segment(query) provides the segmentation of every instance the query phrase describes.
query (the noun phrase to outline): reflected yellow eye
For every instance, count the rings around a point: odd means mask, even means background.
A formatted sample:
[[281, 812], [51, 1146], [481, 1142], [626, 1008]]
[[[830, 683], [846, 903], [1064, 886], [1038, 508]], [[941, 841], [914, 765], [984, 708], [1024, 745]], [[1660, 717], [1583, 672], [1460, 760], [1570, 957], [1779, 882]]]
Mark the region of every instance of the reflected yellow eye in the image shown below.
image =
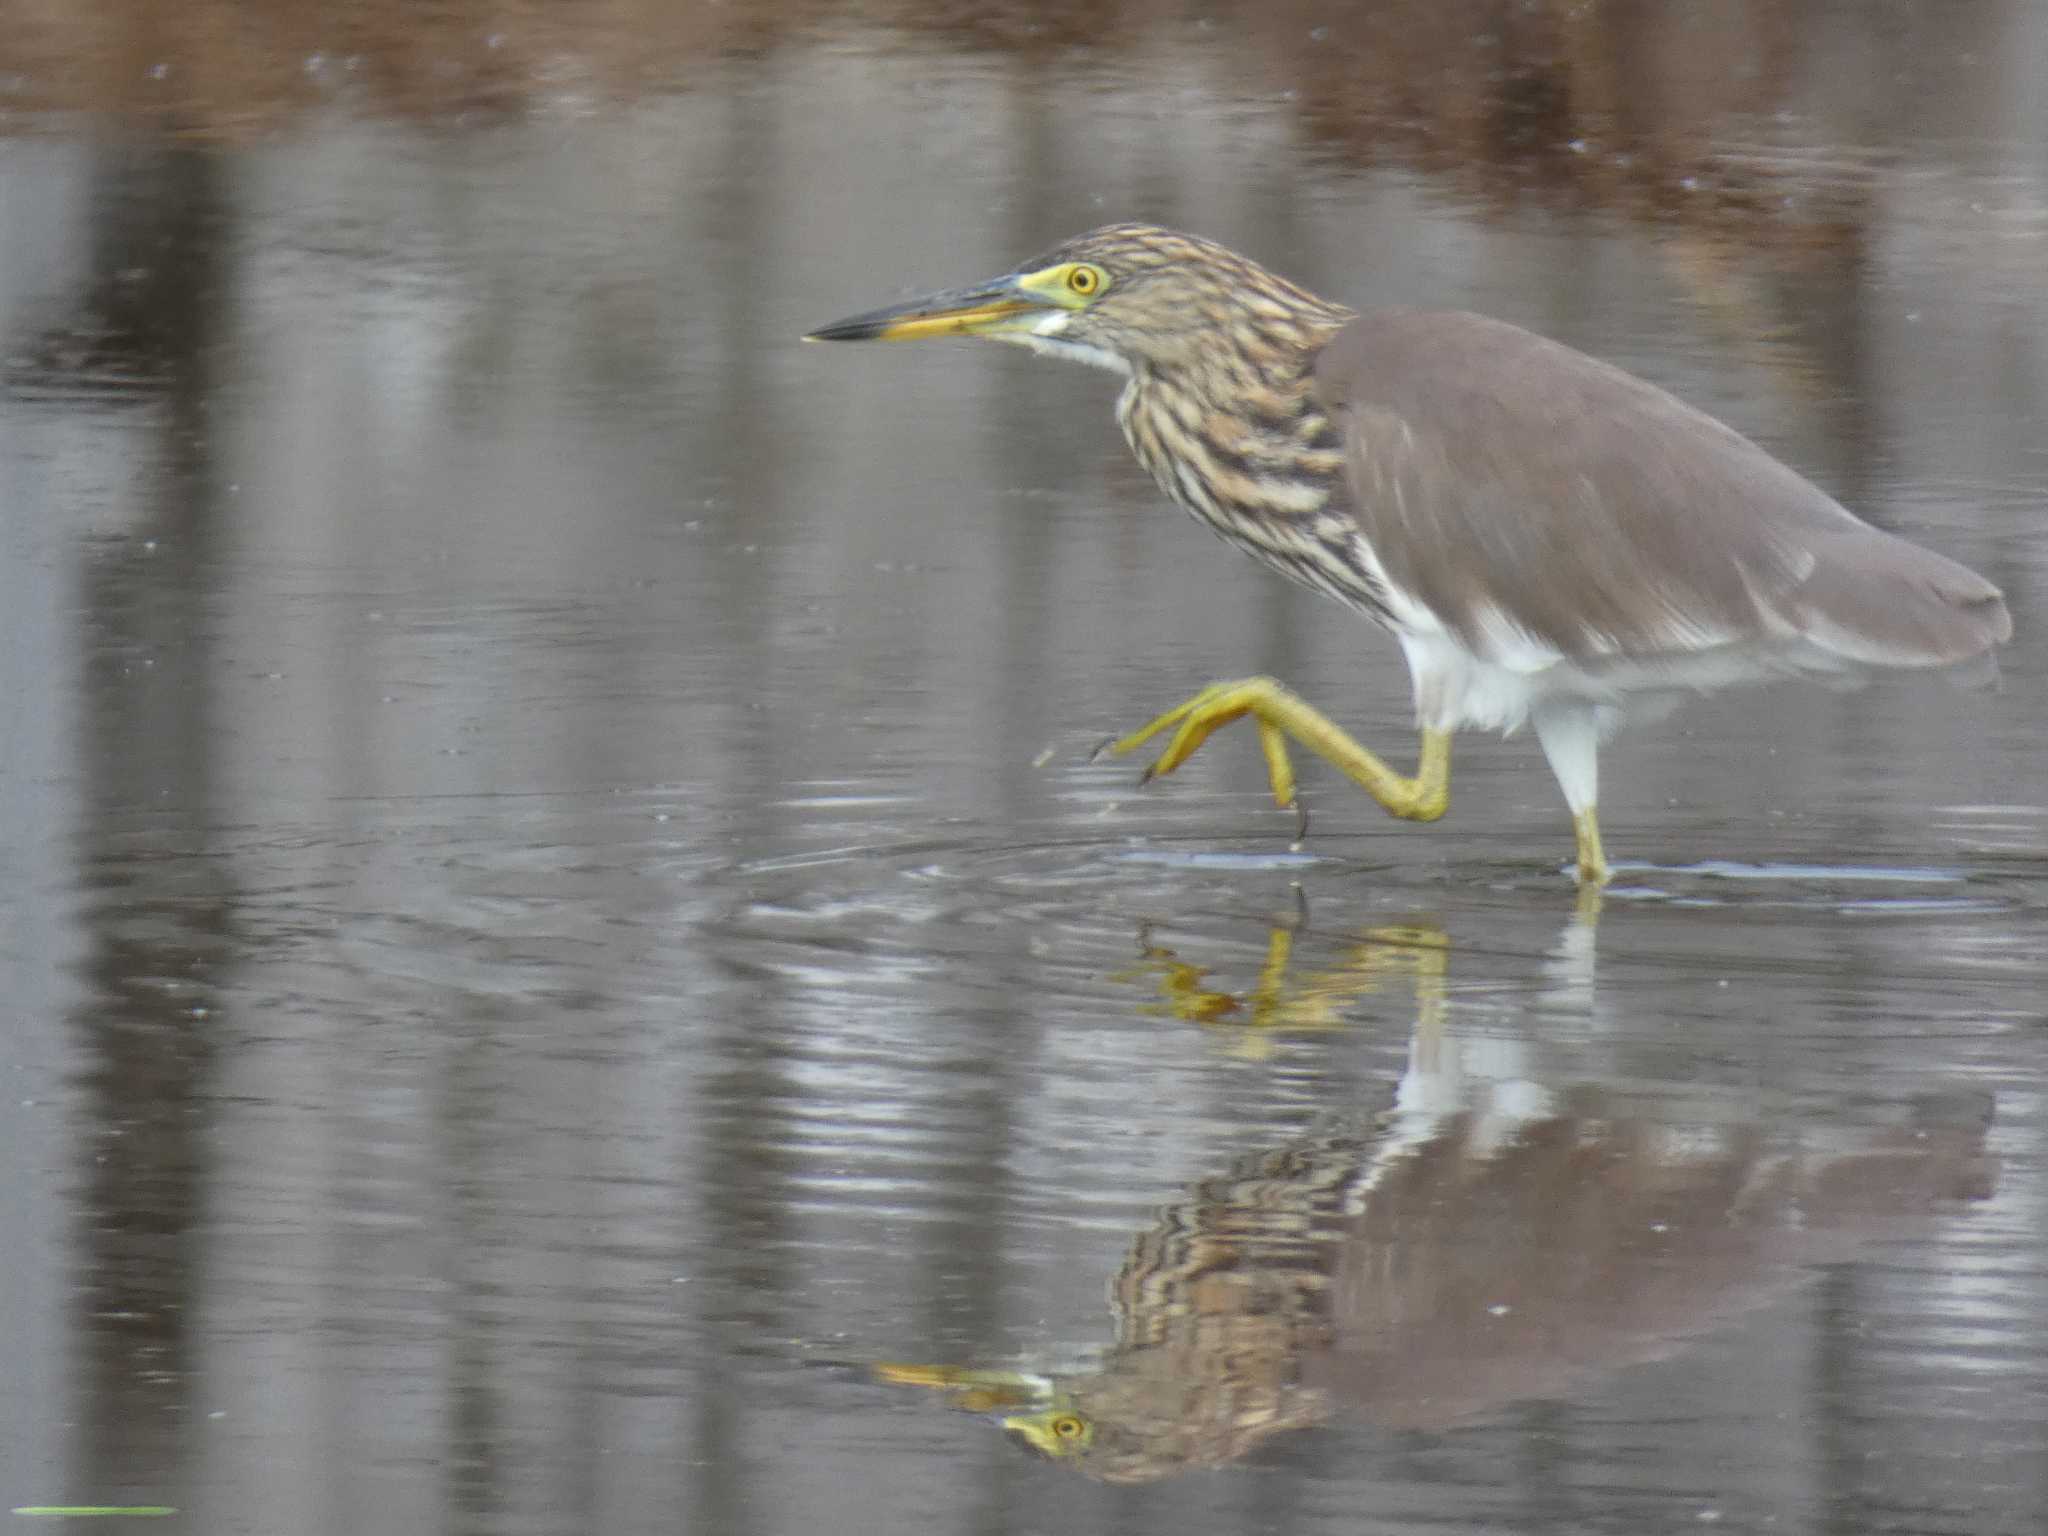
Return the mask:
[[1096, 294], [1104, 285], [1105, 276], [1100, 269], [1084, 264], [1078, 264], [1071, 268], [1067, 276], [1067, 286], [1075, 294], [1086, 297]]
[[1058, 1439], [1071, 1440], [1079, 1438], [1084, 1433], [1085, 1425], [1081, 1419], [1074, 1415], [1062, 1415], [1053, 1419], [1050, 1424], [1051, 1431]]

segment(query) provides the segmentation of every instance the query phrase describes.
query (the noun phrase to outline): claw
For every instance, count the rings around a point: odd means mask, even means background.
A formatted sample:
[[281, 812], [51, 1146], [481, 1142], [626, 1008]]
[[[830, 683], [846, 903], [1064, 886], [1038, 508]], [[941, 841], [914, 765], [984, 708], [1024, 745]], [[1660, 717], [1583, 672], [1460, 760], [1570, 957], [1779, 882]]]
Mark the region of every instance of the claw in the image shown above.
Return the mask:
[[1393, 815], [1427, 822], [1441, 817], [1448, 805], [1449, 733], [1439, 729], [1424, 729], [1419, 767], [1413, 777], [1399, 775], [1325, 716], [1268, 677], [1214, 684], [1133, 732], [1097, 748], [1121, 757], [1170, 729], [1173, 734], [1166, 747], [1140, 777], [1141, 787], [1179, 768], [1218, 729], [1244, 716], [1255, 719], [1275, 804], [1298, 812], [1297, 841], [1307, 834], [1307, 812], [1298, 802], [1289, 746], [1290, 739], [1332, 762]]

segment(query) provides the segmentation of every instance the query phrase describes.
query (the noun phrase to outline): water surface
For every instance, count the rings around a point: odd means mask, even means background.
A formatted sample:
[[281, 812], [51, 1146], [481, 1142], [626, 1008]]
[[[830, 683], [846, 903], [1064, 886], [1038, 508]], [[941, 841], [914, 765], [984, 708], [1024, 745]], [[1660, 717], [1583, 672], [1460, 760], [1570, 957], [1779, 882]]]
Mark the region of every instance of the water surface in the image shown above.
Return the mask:
[[[0, 1134], [0, 1505], [167, 1503], [191, 1531], [1744, 1531], [2026, 1533], [2048, 1501], [2046, 601], [2043, 25], [2031, 6], [1926, 5], [1865, 17], [1788, 4], [1722, 28], [1684, 8], [1495, 19], [1475, 8], [1027, 10], [694, 8], [568, 25], [492, 8], [159, 34], [22, 24], [0, 145], [0, 977], [10, 1002]], [[1563, 878], [1569, 826], [1533, 743], [1460, 739], [1449, 818], [1408, 827], [1309, 765], [1309, 838], [1266, 800], [1253, 743], [1227, 735], [1159, 785], [1089, 751], [1214, 677], [1274, 672], [1397, 757], [1407, 750], [1406, 678], [1385, 638], [1251, 566], [1159, 502], [1111, 426], [1108, 380], [990, 347], [804, 349], [803, 329], [898, 294], [987, 274], [1111, 216], [1197, 228], [1347, 301], [1474, 306], [1612, 358], [1719, 412], [1868, 516], [1998, 580], [2017, 622], [2001, 691], [1748, 692], [1702, 703], [1610, 751], [1603, 814], [1618, 883], [1594, 915]], [[1083, 1419], [1088, 1454], [1033, 1455], [1017, 1422]]]

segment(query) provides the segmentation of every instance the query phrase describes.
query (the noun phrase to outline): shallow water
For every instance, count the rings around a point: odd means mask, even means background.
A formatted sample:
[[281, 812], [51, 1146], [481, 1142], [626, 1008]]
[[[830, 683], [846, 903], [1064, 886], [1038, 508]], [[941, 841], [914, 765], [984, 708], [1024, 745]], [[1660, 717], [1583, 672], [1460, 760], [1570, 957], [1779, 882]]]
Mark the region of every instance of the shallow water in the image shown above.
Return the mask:
[[[28, 26], [0, 111], [0, 986], [10, 1001], [0, 1133], [0, 1505], [172, 1505], [192, 1531], [1767, 1531], [2032, 1532], [2048, 1499], [2048, 576], [2043, 23], [2030, 7], [1924, 5], [1870, 27], [1824, 8], [1762, 6], [1725, 34], [1683, 9], [1505, 28], [1464, 6], [1327, 19], [1300, 8], [995, 11], [612, 12], [592, 29], [482, 8], [325, 39], [312, 19], [174, 37]], [[1348, 301], [1474, 306], [1619, 360], [1727, 417], [1879, 523], [1966, 561], [2004, 586], [2018, 627], [2000, 690], [1749, 691], [1703, 702], [1610, 750], [1602, 812], [1618, 880], [1596, 913], [1563, 876], [1570, 828], [1533, 743], [1460, 738], [1450, 817], [1410, 827], [1304, 764], [1309, 836], [1265, 797], [1253, 744], [1229, 733], [1157, 785], [1091, 749], [1215, 677], [1270, 671], [1401, 756], [1407, 684], [1386, 640], [1245, 562], [1159, 502], [1115, 434], [1106, 379], [990, 347], [802, 348], [804, 328], [896, 295], [986, 274], [1112, 215], [1199, 228]], [[1032, 1456], [1020, 1421], [1079, 1420], [1084, 1452]]]

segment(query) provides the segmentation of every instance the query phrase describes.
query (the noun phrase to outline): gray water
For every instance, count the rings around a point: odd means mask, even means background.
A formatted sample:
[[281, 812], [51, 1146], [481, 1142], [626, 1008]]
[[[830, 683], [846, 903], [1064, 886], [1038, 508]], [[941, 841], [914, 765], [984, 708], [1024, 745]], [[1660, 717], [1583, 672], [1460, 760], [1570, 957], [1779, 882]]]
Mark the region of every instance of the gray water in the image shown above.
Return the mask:
[[[0, 106], [0, 1152], [0, 1506], [156, 1505], [189, 1531], [2035, 1532], [2048, 1501], [2048, 532], [2048, 12], [1929, 5], [1608, 11], [1239, 8], [620, 8], [573, 20], [509, 6], [298, 16], [155, 32], [0, 4], [16, 49]], [[1570, 824], [1533, 743], [1460, 738], [1448, 819], [1413, 827], [1307, 764], [1303, 844], [1235, 731], [1156, 785], [1090, 750], [1214, 678], [1271, 671], [1404, 761], [1411, 713], [1398, 654], [1358, 618], [1269, 577], [1162, 504], [1110, 424], [1111, 381], [992, 346], [801, 347], [805, 328], [903, 294], [986, 275], [1112, 216], [1198, 229], [1345, 301], [1476, 307], [1617, 360], [1727, 418], [1876, 522], [1983, 570], [2013, 608], [2000, 690], [1743, 691], [1624, 737], [1607, 755], [1602, 812], [1617, 885], [1594, 913], [1564, 876]], [[1086, 1421], [1089, 1455], [1037, 1458], [1000, 1424], [1048, 1408]]]

